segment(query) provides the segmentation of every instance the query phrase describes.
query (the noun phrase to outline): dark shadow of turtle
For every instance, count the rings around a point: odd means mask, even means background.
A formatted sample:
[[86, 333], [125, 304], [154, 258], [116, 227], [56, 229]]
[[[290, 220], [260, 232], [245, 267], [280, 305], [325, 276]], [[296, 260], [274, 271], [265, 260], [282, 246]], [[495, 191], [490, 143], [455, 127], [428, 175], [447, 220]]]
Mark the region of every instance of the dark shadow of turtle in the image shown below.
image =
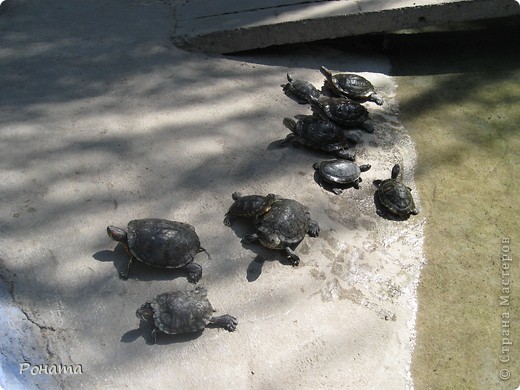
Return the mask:
[[[148, 345], [166, 345], [189, 342], [196, 339], [202, 335], [204, 329], [194, 332], [178, 334], [167, 334], [162, 332], [158, 332], [156, 342], [153, 343], [151, 334], [153, 329], [153, 326], [144, 321], [140, 321], [138, 328], [130, 330], [123, 334], [120, 341], [124, 343], [130, 343], [136, 341], [139, 337], [143, 337]], [[207, 327], [217, 327], [208, 325]]]
[[[293, 263], [279, 250], [275, 250], [264, 247], [260, 242], [250, 243], [244, 241], [244, 237], [249, 234], [254, 233], [256, 229], [253, 222], [253, 218], [236, 217], [233, 221], [231, 228], [237, 237], [240, 238], [242, 246], [255, 254], [254, 258], [247, 267], [246, 278], [249, 282], [256, 281], [260, 276], [265, 263], [271, 261], [277, 261], [283, 265], [293, 266]], [[293, 245], [290, 248], [295, 249], [300, 243]]]
[[[161, 280], [159, 281], [172, 280], [181, 277], [186, 277], [187, 273], [181, 268], [166, 268], [149, 265], [137, 260], [134, 260], [127, 278], [133, 280], [148, 281]], [[104, 250], [96, 252], [92, 256], [95, 260], [106, 262], [112, 261], [118, 277], [122, 272], [126, 271], [130, 258], [123, 244], [118, 243], [114, 249], [115, 250]], [[198, 253], [194, 261], [199, 257], [200, 253]], [[124, 281], [125, 279], [119, 278]]]

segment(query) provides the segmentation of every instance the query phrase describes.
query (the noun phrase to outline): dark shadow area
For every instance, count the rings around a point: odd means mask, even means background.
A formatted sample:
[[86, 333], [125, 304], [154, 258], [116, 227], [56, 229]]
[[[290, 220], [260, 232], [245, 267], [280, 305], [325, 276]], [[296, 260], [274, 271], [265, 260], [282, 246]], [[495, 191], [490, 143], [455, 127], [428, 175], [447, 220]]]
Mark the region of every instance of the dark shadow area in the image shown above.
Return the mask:
[[[305, 43], [292, 44], [234, 53], [225, 56], [230, 59], [240, 60], [272, 66], [278, 66], [290, 68], [306, 68], [315, 70], [318, 74], [321, 66], [325, 66], [330, 69], [337, 69], [342, 62], [343, 66], [347, 60], [349, 68], [344, 71], [355, 72], [381, 72], [380, 66], [374, 59], [383, 58], [383, 54], [378, 45], [373, 43], [373, 38], [356, 37], [354, 38], [342, 38]], [[301, 74], [290, 72], [295, 79], [302, 79]], [[322, 84], [314, 86], [326, 93]], [[287, 82], [285, 75], [281, 76], [281, 82]]]
[[247, 274], [246, 278], [248, 282], [252, 282], [255, 281], [260, 277], [265, 260], [262, 256], [258, 255], [250, 262], [250, 263], [247, 268]]
[[[174, 280], [180, 277], [187, 278], [187, 272], [180, 268], [173, 268], [155, 267], [137, 260], [133, 260], [129, 274], [128, 279], [133, 280], [147, 281], [160, 280]], [[123, 244], [117, 244], [113, 251], [107, 250], [98, 251], [91, 256], [98, 261], [107, 262], [112, 261], [117, 275], [126, 270], [129, 262], [129, 256], [125, 249]], [[197, 258], [201, 258], [198, 256], [205, 256], [205, 253], [199, 253], [193, 261], [197, 264]]]
[[255, 254], [253, 259], [248, 266], [246, 272], [246, 279], [250, 282], [257, 280], [260, 276], [262, 272], [262, 268], [265, 262], [272, 261], [278, 261], [281, 265], [293, 265], [281, 251], [273, 250], [264, 247], [260, 242], [248, 243], [243, 241], [244, 237], [255, 232], [255, 227], [252, 218], [238, 217], [233, 220], [233, 224], [230, 228], [240, 240], [243, 247]]
[[[423, 32], [412, 34], [389, 34], [384, 36], [371, 38], [373, 44], [380, 45], [381, 49], [390, 56], [392, 63], [391, 76], [411, 76], [439, 74], [484, 72], [495, 69], [505, 71], [513, 65], [520, 57], [520, 53], [513, 49], [520, 44], [520, 16], [496, 20], [483, 21], [479, 24], [468, 26], [469, 29], [457, 31]], [[462, 96], [471, 94], [471, 85], [467, 91], [461, 91]], [[507, 61], [500, 61], [501, 58], [507, 58]], [[481, 80], [485, 83], [493, 80]]]
[[[121, 340], [122, 343], [131, 343], [135, 341], [140, 337], [144, 338], [146, 340], [146, 344], [151, 345], [166, 345], [189, 342], [195, 340], [203, 334], [204, 330], [189, 333], [177, 334], [168, 334], [158, 331], [157, 334], [156, 344], [153, 343], [151, 333], [153, 329], [153, 326], [143, 321], [139, 322], [139, 327], [131, 330], [122, 335]], [[137, 317], [136, 320], [140, 320]]]
[[138, 328], [128, 331], [122, 335], [121, 340], [122, 343], [131, 343], [137, 340], [137, 339], [145, 334], [145, 331], [151, 332], [151, 329], [144, 329], [145, 327], [140, 325]]

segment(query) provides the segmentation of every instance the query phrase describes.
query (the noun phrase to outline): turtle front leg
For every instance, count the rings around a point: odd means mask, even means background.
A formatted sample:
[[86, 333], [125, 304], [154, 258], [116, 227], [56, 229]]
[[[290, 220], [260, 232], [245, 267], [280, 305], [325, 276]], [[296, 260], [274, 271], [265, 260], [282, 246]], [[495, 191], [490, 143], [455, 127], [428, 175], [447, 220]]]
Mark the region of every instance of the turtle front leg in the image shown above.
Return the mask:
[[193, 283], [197, 283], [201, 278], [202, 274], [202, 268], [199, 264], [192, 262], [191, 262], [187, 264], [182, 268], [188, 273], [187, 277], [189, 282]]
[[300, 262], [300, 259], [298, 255], [289, 247], [285, 247], [284, 250], [286, 253], [288, 258], [291, 262], [293, 266], [298, 266]]
[[131, 255], [125, 271], [123, 271], [119, 272], [119, 278], [123, 280], [127, 280], [129, 276], [131, 266], [134, 260], [134, 257]]
[[356, 189], [360, 189], [359, 183], [363, 180], [360, 178], [359, 178], [353, 182], [352, 186]]
[[224, 315], [210, 318], [210, 323], [223, 328], [231, 332], [236, 330], [236, 326], [238, 325], [238, 321], [235, 317], [228, 314]]

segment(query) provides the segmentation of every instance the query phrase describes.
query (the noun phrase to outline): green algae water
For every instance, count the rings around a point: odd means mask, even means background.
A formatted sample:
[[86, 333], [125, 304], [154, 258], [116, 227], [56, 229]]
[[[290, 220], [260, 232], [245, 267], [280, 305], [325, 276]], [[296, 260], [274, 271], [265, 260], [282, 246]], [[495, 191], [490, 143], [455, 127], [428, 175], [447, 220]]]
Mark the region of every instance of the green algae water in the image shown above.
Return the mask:
[[479, 31], [426, 34], [390, 38], [393, 72], [397, 82], [400, 107], [400, 119], [416, 144], [418, 160], [415, 178], [421, 201], [421, 212], [426, 216], [425, 239], [426, 264], [422, 270], [418, 290], [417, 337], [412, 363], [412, 373], [415, 389], [517, 389], [520, 383], [520, 238], [518, 226], [520, 182], [520, 63], [518, 18], [511, 26], [498, 24]]

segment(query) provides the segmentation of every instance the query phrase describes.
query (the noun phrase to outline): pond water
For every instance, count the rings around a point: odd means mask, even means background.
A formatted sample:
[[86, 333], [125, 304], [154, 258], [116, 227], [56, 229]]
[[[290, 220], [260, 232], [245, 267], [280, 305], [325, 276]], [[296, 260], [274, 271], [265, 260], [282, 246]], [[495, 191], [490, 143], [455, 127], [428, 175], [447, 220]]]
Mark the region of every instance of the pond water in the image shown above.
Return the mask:
[[[427, 262], [422, 271], [418, 290], [417, 341], [412, 364], [414, 382], [416, 389], [516, 389], [520, 382], [520, 347], [515, 347], [515, 340], [520, 340], [518, 289], [515, 284], [520, 275], [520, 266], [515, 255], [520, 250], [518, 229], [520, 184], [518, 166], [520, 162], [520, 63], [518, 19], [499, 22], [478, 30], [459, 32], [393, 36], [386, 40], [392, 62], [392, 74], [397, 79], [400, 119], [416, 144], [418, 159], [415, 181], [420, 194], [422, 211], [428, 220], [425, 229], [425, 254]], [[502, 261], [502, 255], [511, 255], [512, 261]]]

